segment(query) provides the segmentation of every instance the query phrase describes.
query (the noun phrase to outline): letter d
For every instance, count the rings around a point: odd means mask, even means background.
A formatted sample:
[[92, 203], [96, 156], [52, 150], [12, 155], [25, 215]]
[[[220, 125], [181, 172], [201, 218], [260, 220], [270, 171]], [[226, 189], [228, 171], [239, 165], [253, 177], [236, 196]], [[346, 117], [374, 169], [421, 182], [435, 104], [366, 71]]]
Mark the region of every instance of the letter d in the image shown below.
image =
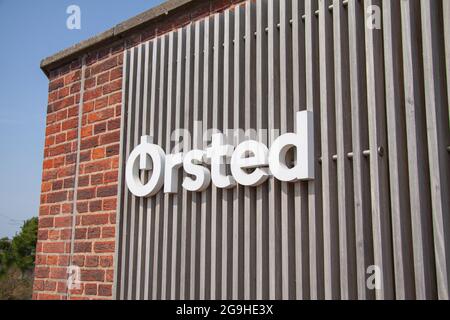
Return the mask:
[[[314, 125], [313, 112], [309, 111], [304, 111], [296, 113], [296, 133], [288, 133], [281, 136], [274, 141], [270, 149], [269, 158], [269, 165], [271, 173], [280, 181], [289, 182], [294, 182], [314, 179]], [[288, 151], [295, 146], [296, 149], [296, 164], [290, 169], [286, 163], [286, 156]]]

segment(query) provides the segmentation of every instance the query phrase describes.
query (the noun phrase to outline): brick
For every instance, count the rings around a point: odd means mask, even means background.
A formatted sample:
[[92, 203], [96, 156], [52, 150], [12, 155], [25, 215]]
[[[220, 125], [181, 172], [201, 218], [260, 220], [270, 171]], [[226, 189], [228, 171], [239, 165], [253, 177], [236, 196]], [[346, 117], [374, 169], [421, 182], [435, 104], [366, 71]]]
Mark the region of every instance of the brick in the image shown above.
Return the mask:
[[110, 96], [109, 95], [108, 105], [112, 106], [118, 104], [120, 104], [122, 101], [122, 93], [120, 92], [116, 92], [118, 93], [115, 93]]
[[66, 142], [66, 133], [60, 133], [62, 134], [58, 134], [55, 139], [55, 143], [58, 144], [62, 144], [60, 143]]
[[75, 104], [75, 97], [73, 96], [69, 96], [52, 104], [52, 107], [53, 111], [58, 111], [66, 108], [71, 106]]
[[51, 184], [52, 188], [53, 191], [57, 191], [62, 189], [63, 187], [63, 180], [57, 180], [59, 181], [55, 181]]
[[112, 119], [108, 121], [108, 125], [107, 126], [108, 131], [112, 131], [120, 128], [121, 123], [121, 119], [119, 118], [115, 118], [117, 119]]
[[118, 180], [118, 172], [116, 171], [108, 171], [110, 172], [105, 172], [104, 177], [104, 183], [106, 184], [119, 181]]
[[92, 159], [95, 160], [101, 159], [105, 157], [105, 148], [97, 148], [93, 150], [92, 151]]
[[97, 88], [86, 91], [85, 90], [84, 97], [84, 101], [87, 102], [91, 100], [94, 100], [100, 97], [101, 97], [102, 93], [102, 87], [97, 87]]
[[80, 153], [80, 162], [86, 162], [91, 161], [91, 150], [86, 150], [88, 151], [84, 151]]
[[60, 235], [60, 231], [58, 230], [49, 230], [48, 236], [49, 240], [59, 240]]
[[47, 240], [48, 238], [48, 230], [38, 230], [37, 239], [40, 240]]
[[114, 116], [114, 112], [115, 113], [113, 108], [110, 108], [106, 109], [102, 109], [89, 114], [88, 117], [88, 122], [90, 123], [94, 123], [96, 122], [105, 120], [110, 118]]
[[110, 71], [110, 79], [111, 81], [119, 78], [122, 78], [123, 70], [122, 66], [118, 67]]
[[97, 135], [104, 133], [107, 131], [107, 123], [105, 122], [101, 122], [103, 123], [97, 123], [94, 127], [94, 134]]
[[97, 256], [87, 256], [85, 262], [85, 266], [88, 267], [98, 267], [99, 263], [99, 257]]
[[84, 173], [92, 173], [104, 171], [112, 169], [111, 168], [111, 160], [109, 159], [104, 159], [106, 160], [101, 160], [87, 164], [84, 169]]
[[77, 211], [80, 213], [84, 213], [88, 212], [88, 202], [78, 202], [77, 205]]
[[64, 217], [55, 217], [55, 227], [61, 228], [64, 227], [70, 227], [72, 223], [72, 217], [70, 216], [66, 216]]
[[114, 238], [115, 236], [115, 227], [103, 227], [102, 230], [102, 238]]
[[117, 201], [114, 197], [114, 199], [105, 199], [103, 202], [103, 210], [108, 211], [116, 210], [117, 206]]
[[33, 291], [43, 291], [44, 289], [44, 283], [46, 283], [42, 280], [39, 280], [35, 279], [33, 285]]
[[41, 267], [39, 266], [35, 268], [35, 278], [47, 278], [49, 277], [50, 269], [47, 267]]
[[104, 281], [105, 275], [105, 271], [103, 270], [81, 270], [81, 281], [97, 281], [101, 282]]
[[108, 97], [104, 97], [97, 99], [95, 102], [95, 110], [101, 109], [108, 106]]
[[92, 212], [97, 212], [102, 210], [102, 201], [100, 200], [97, 200], [89, 202], [89, 211]]
[[112, 156], [119, 155], [120, 149], [120, 144], [116, 144], [114, 145], [108, 146], [106, 149], [106, 157], [110, 157]]
[[71, 239], [71, 229], [64, 229], [66, 230], [61, 230], [60, 235], [60, 239], [63, 240], [67, 240]]
[[46, 136], [52, 135], [60, 132], [61, 130], [61, 124], [59, 123], [55, 124], [53, 124], [46, 127]]
[[82, 189], [78, 190], [78, 200], [86, 200], [91, 199], [95, 197], [95, 188], [85, 188], [87, 189]]
[[117, 195], [117, 185], [110, 185], [112, 186], [108, 186], [98, 187], [97, 192], [97, 197], [109, 197]]
[[101, 296], [112, 296], [112, 285], [108, 284], [99, 284], [98, 289], [98, 295]]
[[95, 227], [93, 228], [89, 228], [88, 231], [88, 235], [87, 233], [88, 239], [99, 239], [101, 234], [101, 229], [99, 227]]
[[101, 145], [105, 145], [114, 143], [118, 143], [120, 140], [120, 130], [119, 130], [103, 135], [100, 139], [100, 143]]
[[85, 292], [84, 290], [85, 295], [93, 295], [93, 296], [97, 295], [97, 284], [96, 284], [89, 283], [85, 285]]
[[65, 294], [67, 290], [67, 288], [66, 281], [59, 281], [57, 284], [57, 292], [59, 293], [63, 293]]
[[113, 256], [101, 256], [100, 259], [100, 266], [103, 267], [112, 267], [113, 265]]
[[118, 61], [117, 56], [113, 56], [115, 57], [110, 58], [107, 60], [96, 65], [92, 67], [92, 75], [95, 75], [113, 68], [117, 66]]
[[47, 260], [47, 256], [46, 255], [38, 254], [36, 255], [35, 264], [38, 265], [45, 265]]
[[53, 243], [44, 243], [43, 246], [43, 252], [46, 253], [64, 253], [65, 251], [65, 243], [61, 242], [55, 242]]
[[47, 203], [53, 203], [62, 202], [67, 200], [67, 191], [62, 191], [58, 192], [55, 192], [47, 194]]
[[98, 136], [94, 136], [86, 139], [82, 139], [80, 148], [82, 149], [80, 150], [84, 150], [92, 148], [97, 147], [99, 143], [99, 138]]
[[75, 233], [75, 239], [86, 239], [87, 232], [87, 228], [76, 228]]
[[[67, 269], [65, 268], [56, 267], [52, 267], [50, 270], [50, 278], [53, 279], [67, 279], [68, 274], [67, 273]], [[56, 290], [56, 287], [55, 288]]]
[[77, 253], [90, 253], [92, 250], [92, 243], [90, 242], [76, 242], [74, 245], [74, 252]]
[[53, 227], [54, 223], [54, 218], [52, 217], [41, 217], [39, 220], [39, 229], [48, 228]]
[[66, 134], [66, 140], [68, 141], [72, 141], [76, 139], [77, 137], [78, 139], [78, 130], [76, 129], [71, 129], [73, 130], [68, 130]]
[[40, 300], [61, 300], [62, 298], [62, 296], [57, 294], [39, 293], [38, 294], [37, 299]]
[[58, 259], [58, 266], [68, 266], [69, 264], [69, 257], [67, 256], [59, 256]]
[[81, 83], [79, 82], [77, 83], [73, 83], [75, 84], [71, 85], [70, 90], [70, 94], [72, 94], [79, 93], [81, 89]]
[[70, 93], [70, 87], [66, 87], [59, 89], [58, 94], [58, 99], [61, 99], [67, 97]]
[[99, 253], [112, 253], [114, 252], [115, 242], [113, 241], [109, 241], [107, 242], [96, 242], [94, 245], [94, 252]]
[[63, 110], [62, 110], [56, 113], [56, 121], [62, 121], [67, 119], [68, 115], [68, 111], [69, 110], [65, 109]]
[[48, 155], [49, 156], [51, 157], [56, 156], [63, 154], [69, 153], [70, 152], [72, 147], [70, 143], [66, 143], [52, 148], [49, 148]]
[[58, 256], [54, 255], [53, 256], [49, 255], [47, 258], [47, 264], [50, 265], [56, 266], [58, 263]]
[[67, 120], [62, 123], [62, 129], [63, 131], [75, 128], [79, 127], [78, 126], [78, 119], [76, 118], [71, 119]]
[[79, 267], [84, 267], [85, 263], [85, 256], [83, 255], [74, 255], [72, 259], [72, 264]]
[[64, 85], [64, 78], [59, 78], [55, 80], [54, 80], [49, 83], [49, 91], [51, 92], [63, 87]]
[[106, 270], [105, 280], [108, 282], [113, 282], [114, 278], [114, 270], [112, 269], [108, 269], [110, 270]]
[[[64, 186], [63, 184], [64, 189], [70, 189], [74, 187], [74, 178], [68, 178], [64, 180]], [[78, 185], [81, 186], [83, 185]]]
[[43, 182], [41, 185], [41, 192], [44, 193], [48, 192], [52, 190], [52, 183], [48, 182]]
[[99, 174], [95, 174], [91, 175], [90, 180], [91, 185], [99, 185], [103, 184], [103, 173], [97, 173]]
[[122, 80], [120, 79], [118, 79], [103, 86], [103, 94], [106, 95], [117, 91], [121, 89], [122, 85]]
[[81, 217], [82, 225], [85, 226], [99, 225], [103, 225], [108, 223], [109, 218], [108, 214], [92, 214], [88, 215], [85, 215]]
[[109, 81], [110, 79], [110, 74], [109, 72], [105, 72], [97, 76], [97, 86], [101, 85]]

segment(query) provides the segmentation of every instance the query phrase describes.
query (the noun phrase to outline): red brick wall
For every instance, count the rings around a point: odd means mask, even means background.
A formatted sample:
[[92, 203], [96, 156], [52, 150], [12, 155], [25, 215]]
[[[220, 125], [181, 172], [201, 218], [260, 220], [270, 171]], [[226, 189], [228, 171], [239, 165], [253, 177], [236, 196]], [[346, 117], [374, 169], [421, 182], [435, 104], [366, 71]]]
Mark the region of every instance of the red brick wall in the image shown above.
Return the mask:
[[[74, 252], [71, 257], [72, 222], [76, 164], [78, 145], [78, 118], [82, 77], [81, 57], [70, 63], [51, 71], [49, 77], [49, 93], [41, 195], [34, 289], [33, 299], [111, 299], [114, 269], [115, 231], [116, 207], [120, 136], [122, 69], [124, 47], [131, 47], [213, 13], [234, 5], [243, 0], [213, 0], [209, 1], [198, 1], [189, 6], [189, 10], [179, 10], [164, 17], [150, 26], [132, 34], [113, 45], [88, 53], [86, 60], [81, 136], [77, 208], [75, 231]], [[81, 267], [81, 289], [67, 291], [68, 268], [72, 257], [72, 264]]]
[[[78, 186], [78, 194], [74, 249], [72, 264], [81, 267], [81, 289], [71, 291], [70, 298], [112, 297], [112, 291], [117, 185], [119, 152], [123, 45], [92, 53], [87, 59], [85, 73], [85, 88], [82, 115], [81, 144]], [[66, 299], [68, 293], [66, 288], [67, 268], [70, 262], [72, 222], [72, 207], [74, 194], [75, 166], [77, 154], [78, 120], [78, 108], [80, 100], [81, 72], [81, 64], [78, 60], [50, 74], [49, 101], [44, 158], [41, 200], [34, 289], [34, 297], [38, 299]]]

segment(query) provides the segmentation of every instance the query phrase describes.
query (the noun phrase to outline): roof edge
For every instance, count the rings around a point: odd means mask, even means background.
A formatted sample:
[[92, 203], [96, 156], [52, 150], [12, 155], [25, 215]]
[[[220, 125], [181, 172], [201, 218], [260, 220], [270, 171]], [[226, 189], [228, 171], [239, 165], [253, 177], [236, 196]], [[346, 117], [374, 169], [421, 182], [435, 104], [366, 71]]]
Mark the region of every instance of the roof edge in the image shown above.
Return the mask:
[[76, 44], [42, 60], [40, 64], [40, 67], [44, 73], [48, 76], [51, 70], [56, 68], [80, 55], [88, 52], [108, 43], [111, 43], [122, 38], [124, 34], [128, 33], [161, 17], [187, 4], [197, 1], [198, 0], [169, 0], [165, 2], [123, 22], [118, 24], [112, 28]]

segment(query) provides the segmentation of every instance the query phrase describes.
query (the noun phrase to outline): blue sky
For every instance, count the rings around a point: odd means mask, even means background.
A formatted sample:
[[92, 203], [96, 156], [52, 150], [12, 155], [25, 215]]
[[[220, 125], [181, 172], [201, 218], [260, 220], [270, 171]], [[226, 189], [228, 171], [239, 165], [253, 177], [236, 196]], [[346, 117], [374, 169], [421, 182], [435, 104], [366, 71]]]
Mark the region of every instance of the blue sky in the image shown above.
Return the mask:
[[[0, 0], [0, 37], [1, 41], [0, 60], [0, 237], [11, 237], [19, 230], [23, 221], [38, 214], [46, 114], [48, 80], [39, 67], [40, 61], [44, 58], [107, 29], [164, 1], [160, 0], [41, 0], [37, 1], [11, 0]], [[69, 5], [78, 5], [81, 10], [81, 30], [67, 30], [66, 23], [68, 16], [66, 10]]]

